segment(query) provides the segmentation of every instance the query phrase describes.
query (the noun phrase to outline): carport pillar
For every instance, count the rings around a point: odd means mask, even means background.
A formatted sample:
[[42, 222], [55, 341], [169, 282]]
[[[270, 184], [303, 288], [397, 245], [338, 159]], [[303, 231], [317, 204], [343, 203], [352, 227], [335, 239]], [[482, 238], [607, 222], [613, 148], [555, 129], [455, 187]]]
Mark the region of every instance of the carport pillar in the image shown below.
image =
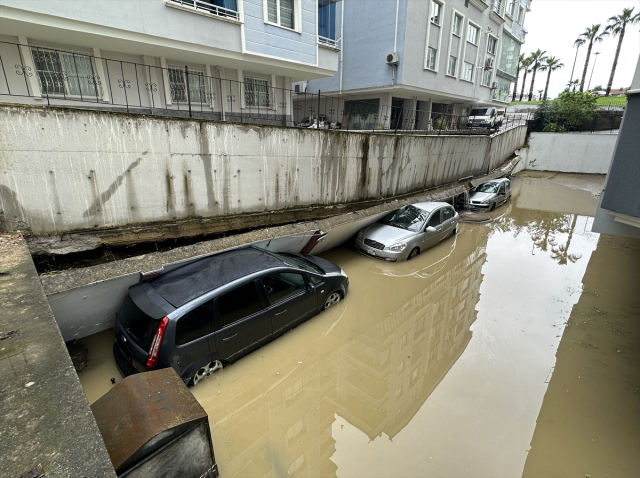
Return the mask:
[[379, 116], [379, 122], [382, 126], [382, 128], [386, 130], [390, 128], [390, 122], [392, 114], [392, 92], [387, 92], [381, 96]]

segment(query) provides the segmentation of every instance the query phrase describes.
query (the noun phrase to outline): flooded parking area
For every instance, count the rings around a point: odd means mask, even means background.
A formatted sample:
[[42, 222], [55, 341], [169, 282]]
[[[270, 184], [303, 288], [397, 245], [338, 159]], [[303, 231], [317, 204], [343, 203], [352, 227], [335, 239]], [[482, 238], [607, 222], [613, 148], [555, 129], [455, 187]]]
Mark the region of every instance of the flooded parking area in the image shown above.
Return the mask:
[[[191, 390], [208, 413], [217, 462], [222, 477], [353, 477], [424, 476], [479, 477], [548, 476], [605, 477], [638, 476], [640, 459], [640, 241], [590, 233], [603, 177], [534, 173], [513, 180], [513, 200], [494, 211], [491, 224], [461, 224], [458, 234], [407, 262], [388, 263], [360, 255], [348, 244], [321, 255], [342, 267], [350, 278], [350, 292], [343, 302], [313, 318], [273, 342], [208, 377]], [[113, 331], [106, 331], [80, 340], [89, 352], [87, 367], [78, 374], [91, 404], [112, 387], [110, 378], [121, 379], [112, 356]]]

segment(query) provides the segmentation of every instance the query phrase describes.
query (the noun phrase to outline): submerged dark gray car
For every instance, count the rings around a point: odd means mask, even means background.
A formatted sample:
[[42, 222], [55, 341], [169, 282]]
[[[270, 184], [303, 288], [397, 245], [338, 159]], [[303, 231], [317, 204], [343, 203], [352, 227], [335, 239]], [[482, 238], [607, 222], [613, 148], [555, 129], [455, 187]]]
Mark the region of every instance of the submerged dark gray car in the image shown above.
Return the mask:
[[470, 191], [469, 196], [469, 207], [474, 208], [493, 211], [498, 206], [509, 200], [511, 196], [511, 187], [510, 180], [506, 178], [502, 178], [486, 182], [479, 185]]
[[343, 270], [332, 262], [317, 257], [285, 253], [274, 253], [253, 247], [247, 247], [220, 253], [194, 262], [130, 287], [117, 312], [114, 324], [116, 340], [113, 350], [117, 366], [124, 376], [143, 371], [172, 366], [187, 385], [193, 385], [223, 364], [232, 362], [265, 344], [323, 310], [336, 304], [347, 295], [349, 282]]
[[356, 250], [367, 255], [380, 259], [393, 262], [411, 259], [421, 252], [437, 244], [457, 232], [459, 217], [452, 206], [444, 202], [425, 202], [406, 206], [391, 212], [380, 220], [360, 230], [357, 235], [355, 243]]

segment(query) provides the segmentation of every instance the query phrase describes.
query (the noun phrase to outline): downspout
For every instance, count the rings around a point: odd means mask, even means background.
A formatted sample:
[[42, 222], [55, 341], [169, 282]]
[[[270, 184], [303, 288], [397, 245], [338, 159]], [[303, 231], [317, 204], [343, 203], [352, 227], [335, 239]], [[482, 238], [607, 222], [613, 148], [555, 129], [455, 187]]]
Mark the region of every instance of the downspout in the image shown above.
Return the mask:
[[[399, 6], [399, 0], [396, 0], [396, 8], [395, 25], [394, 38], [394, 42], [393, 53], [397, 52], [397, 42], [398, 28]], [[398, 65], [394, 65], [393, 67], [392, 74], [392, 86], [395, 85], [395, 81], [397, 72]]]
[[341, 44], [340, 55], [340, 82], [339, 86], [340, 94], [342, 94], [343, 80], [343, 65], [344, 43], [344, 5], [346, 0], [343, 0], [341, 8], [341, 27], [340, 40]]

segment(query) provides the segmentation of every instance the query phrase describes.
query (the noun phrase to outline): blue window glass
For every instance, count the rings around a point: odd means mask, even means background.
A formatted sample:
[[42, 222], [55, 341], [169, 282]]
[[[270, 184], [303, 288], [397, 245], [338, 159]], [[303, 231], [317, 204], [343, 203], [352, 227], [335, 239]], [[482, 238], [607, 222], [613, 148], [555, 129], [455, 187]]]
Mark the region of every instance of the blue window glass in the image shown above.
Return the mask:
[[318, 36], [334, 40], [336, 39], [335, 33], [336, 13], [336, 4], [334, 0], [318, 0]]
[[212, 2], [216, 5], [230, 10], [237, 11], [237, 0], [215, 0]]

